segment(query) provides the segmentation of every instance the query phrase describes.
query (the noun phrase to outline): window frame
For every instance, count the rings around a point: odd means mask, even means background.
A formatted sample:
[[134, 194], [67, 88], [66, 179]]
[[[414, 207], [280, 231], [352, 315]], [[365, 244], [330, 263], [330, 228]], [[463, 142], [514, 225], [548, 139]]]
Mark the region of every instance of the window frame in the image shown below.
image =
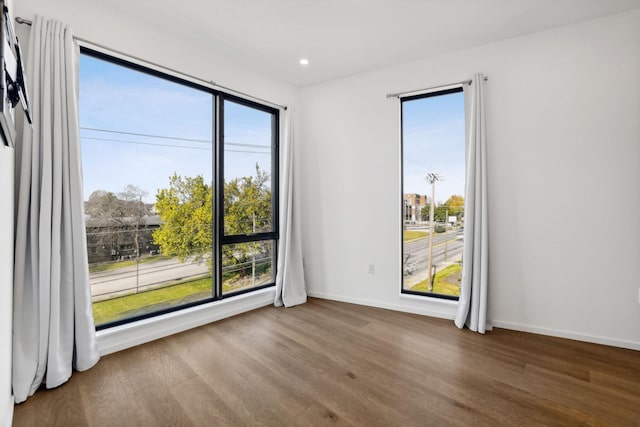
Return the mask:
[[[400, 289], [401, 295], [410, 295], [436, 299], [440, 300], [459, 301], [459, 297], [457, 296], [428, 292], [414, 291], [404, 288], [404, 260], [405, 248], [404, 239], [405, 209], [404, 166], [404, 102], [406, 102], [433, 97], [449, 95], [462, 92], [464, 95], [464, 90], [462, 85], [453, 85], [450, 87], [437, 89], [404, 97], [399, 97], [400, 105], [400, 203], [400, 256]], [[463, 240], [463, 251], [466, 244]], [[465, 155], [466, 153], [466, 140], [465, 142]], [[465, 175], [466, 173], [466, 164], [465, 166]]]
[[[218, 122], [217, 133], [216, 155], [217, 159], [215, 176], [219, 179], [215, 186], [216, 190], [214, 197], [214, 210], [220, 219], [215, 228], [219, 239], [215, 249], [215, 258], [218, 265], [216, 269], [217, 279], [216, 293], [220, 295], [220, 299], [243, 294], [275, 285], [275, 279], [277, 271], [277, 262], [279, 231], [279, 148], [280, 123], [279, 110], [274, 108], [227, 93], [220, 92], [216, 99], [216, 118]], [[224, 105], [225, 100], [262, 111], [273, 115], [272, 119], [271, 162], [271, 194], [272, 230], [268, 232], [251, 233], [230, 235], [225, 235], [224, 227]], [[264, 241], [273, 241], [273, 250], [272, 267], [274, 282], [232, 292], [223, 295], [222, 288], [222, 249], [223, 245]]]
[[[212, 171], [214, 195], [212, 203], [213, 244], [212, 253], [214, 259], [212, 276], [211, 297], [206, 298], [102, 324], [96, 326], [97, 332], [118, 326], [174, 312], [275, 286], [275, 278], [277, 273], [279, 234], [279, 165], [280, 119], [280, 109], [205, 85], [190, 80], [176, 75], [177, 72], [150, 65], [143, 65], [130, 58], [123, 58], [124, 55], [101, 48], [98, 50], [80, 43], [80, 55], [85, 55], [152, 76], [211, 94], [212, 98]], [[246, 107], [272, 114], [271, 151], [271, 201], [272, 223], [271, 231], [236, 235], [224, 235], [224, 100], [228, 100]], [[246, 243], [272, 240], [273, 244], [272, 265], [273, 281], [268, 283], [223, 294], [222, 289], [222, 247], [227, 244]]]

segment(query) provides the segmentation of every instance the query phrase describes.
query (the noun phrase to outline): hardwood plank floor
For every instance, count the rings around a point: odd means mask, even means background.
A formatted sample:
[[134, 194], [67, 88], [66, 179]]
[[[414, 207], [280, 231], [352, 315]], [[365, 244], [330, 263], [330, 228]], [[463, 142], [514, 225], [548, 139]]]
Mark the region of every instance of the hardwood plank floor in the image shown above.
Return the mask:
[[14, 426], [319, 426], [406, 426], [585, 425], [640, 426], [640, 352], [506, 330], [496, 329], [484, 336], [455, 328], [451, 321], [319, 299], [311, 299], [307, 304], [289, 309], [267, 307], [104, 357], [94, 369], [73, 375], [68, 383], [54, 390], [40, 390], [26, 402], [15, 407]]

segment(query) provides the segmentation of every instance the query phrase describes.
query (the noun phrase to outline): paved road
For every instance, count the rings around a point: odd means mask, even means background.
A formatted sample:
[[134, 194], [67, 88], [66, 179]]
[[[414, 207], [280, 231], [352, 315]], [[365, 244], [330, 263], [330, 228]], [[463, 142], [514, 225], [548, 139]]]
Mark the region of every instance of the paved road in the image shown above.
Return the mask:
[[138, 264], [138, 269], [135, 265], [127, 267], [90, 274], [90, 284], [94, 301], [111, 298], [119, 294], [129, 293], [137, 288], [141, 290], [164, 286], [170, 283], [189, 278], [196, 278], [209, 274], [209, 269], [206, 262], [196, 263], [188, 261], [182, 263], [176, 258]]
[[[427, 237], [405, 243], [403, 249], [403, 260], [404, 284], [405, 288], [409, 288], [421, 281], [427, 279], [427, 272], [429, 241], [428, 236]], [[434, 234], [433, 241], [433, 262], [438, 271], [451, 263], [460, 261], [462, 256], [463, 241], [457, 237], [462, 235], [460, 232], [450, 232], [448, 233]], [[447, 254], [445, 261], [445, 250]]]

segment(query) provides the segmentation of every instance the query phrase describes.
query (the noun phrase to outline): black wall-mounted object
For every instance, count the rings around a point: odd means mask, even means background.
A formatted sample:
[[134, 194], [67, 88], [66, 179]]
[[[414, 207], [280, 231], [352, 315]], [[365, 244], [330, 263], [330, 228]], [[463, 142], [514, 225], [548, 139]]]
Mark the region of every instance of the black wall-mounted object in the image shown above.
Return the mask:
[[24, 112], [26, 120], [31, 124], [32, 120], [20, 45], [16, 36], [4, 1], [0, 0], [0, 8], [2, 12], [0, 16], [0, 131], [4, 144], [13, 147], [15, 143], [16, 132], [15, 123], [15, 109], [19, 103]]

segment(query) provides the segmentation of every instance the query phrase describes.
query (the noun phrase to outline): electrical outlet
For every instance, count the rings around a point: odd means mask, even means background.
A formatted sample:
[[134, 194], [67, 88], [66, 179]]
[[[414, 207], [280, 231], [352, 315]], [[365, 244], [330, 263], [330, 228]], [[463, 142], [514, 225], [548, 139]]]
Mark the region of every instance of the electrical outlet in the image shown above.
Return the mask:
[[375, 264], [373, 263], [369, 263], [368, 266], [368, 274], [375, 274]]

